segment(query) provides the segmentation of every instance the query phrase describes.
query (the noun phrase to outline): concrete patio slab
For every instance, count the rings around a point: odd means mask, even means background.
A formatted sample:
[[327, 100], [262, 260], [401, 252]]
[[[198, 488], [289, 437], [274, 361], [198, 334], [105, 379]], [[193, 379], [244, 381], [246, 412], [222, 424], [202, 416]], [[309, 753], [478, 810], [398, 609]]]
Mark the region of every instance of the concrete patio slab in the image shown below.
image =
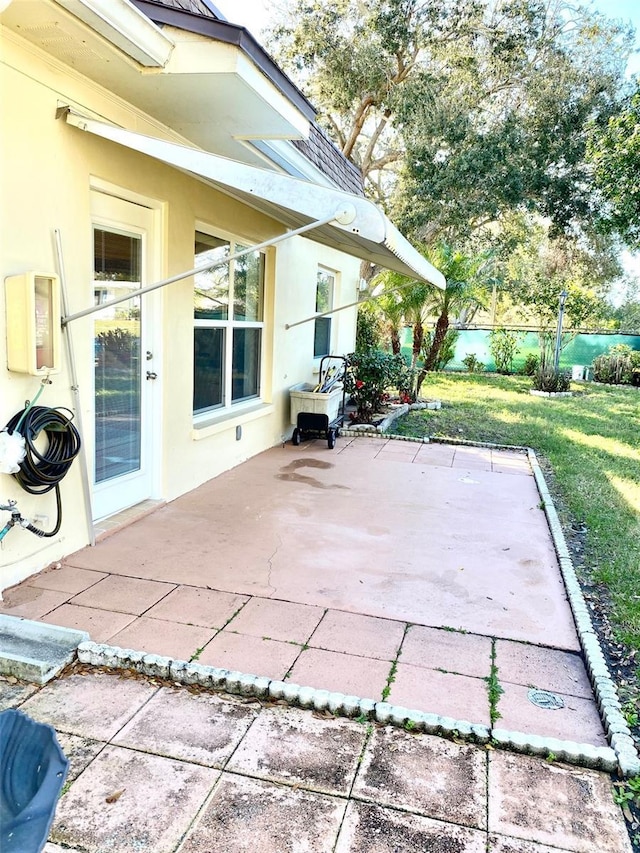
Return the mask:
[[154, 654], [171, 656], [181, 660], [188, 661], [202, 649], [214, 637], [216, 630], [199, 626], [148, 618], [143, 616], [135, 619], [122, 630], [110, 637], [110, 643], [125, 648], [130, 648]]
[[483, 679], [423, 668], [399, 663], [395, 673], [395, 679], [391, 685], [388, 701], [399, 706], [419, 710], [473, 723], [490, 724], [490, 710], [487, 685]]
[[580, 655], [527, 644], [498, 640], [496, 644], [496, 663], [500, 681], [528, 686], [591, 699], [592, 690], [584, 664]]
[[75, 568], [70, 566], [53, 565], [28, 581], [28, 585], [45, 589], [55, 590], [75, 595], [92, 586], [108, 576], [104, 573]]
[[36, 720], [50, 724], [60, 731], [96, 740], [110, 740], [132, 716], [148, 701], [159, 688], [145, 681], [119, 678], [116, 690], [111, 676], [98, 674], [91, 677], [76, 675], [50, 683], [22, 704], [21, 709]]
[[198, 658], [199, 663], [271, 678], [277, 680], [284, 679], [303, 649], [301, 645], [234, 633], [228, 630], [224, 630], [213, 638], [204, 648]]
[[289, 675], [289, 680], [294, 683], [376, 700], [381, 698], [389, 676], [391, 666], [389, 662], [364, 657], [310, 648], [301, 652]]
[[26, 583], [7, 589], [2, 594], [3, 598], [0, 602], [0, 613], [27, 619], [37, 620], [44, 616], [69, 599], [70, 593], [36, 587]]
[[156, 581], [131, 578], [117, 578], [108, 576], [91, 587], [69, 599], [71, 604], [140, 615], [176, 588], [169, 584]]
[[486, 753], [473, 746], [458, 744], [436, 737], [412, 735], [395, 728], [388, 727], [374, 730], [363, 754], [360, 770], [353, 789], [353, 797], [417, 813], [444, 821], [479, 829], [487, 829], [486, 800]]
[[264, 710], [252, 725], [242, 743], [232, 757], [226, 769], [266, 780], [294, 785], [303, 785], [307, 789], [329, 794], [349, 795], [367, 735], [366, 726], [349, 720], [337, 718], [321, 719], [305, 711], [294, 709], [273, 708]]
[[64, 603], [46, 615], [46, 622], [50, 624], [59, 625], [87, 632], [94, 642], [102, 643], [107, 641], [136, 619], [134, 615]]
[[394, 660], [402, 643], [406, 628], [405, 623], [362, 615], [337, 611], [328, 611], [310, 638], [309, 646], [316, 648], [390, 661]]
[[276, 601], [254, 598], [246, 604], [228, 625], [228, 629], [243, 634], [275, 640], [286, 640], [299, 643], [306, 643], [324, 615], [320, 608], [280, 600]]
[[586, 769], [569, 768], [532, 757], [494, 751], [489, 755], [489, 830], [509, 836], [581, 853], [627, 853], [631, 847], [625, 828], [616, 818], [617, 808], [612, 801], [610, 782], [606, 776]]
[[130, 853], [146, 850], [156, 853], [172, 853], [217, 780], [220, 771], [155, 755], [151, 755], [115, 746], [107, 746], [96, 758], [72, 786], [59, 803], [51, 835], [53, 842], [73, 845], [91, 853], [115, 850]]
[[[180, 584], [208, 587], [233, 594], [267, 596], [290, 602], [439, 627], [447, 625], [481, 634], [544, 643], [547, 623], [552, 621], [559, 648], [578, 648], [573, 624], [533, 477], [507, 477], [483, 470], [468, 478], [462, 469], [376, 461], [385, 441], [357, 439], [329, 457], [324, 448], [273, 448], [114, 535], [95, 547], [66, 558], [67, 565]], [[154, 560], [149, 560], [147, 543], [153, 542]], [[203, 523], [214, 514], [218, 524]], [[301, 480], [279, 478], [296, 474]], [[473, 511], [474, 525], [467, 523]]]
[[206, 693], [194, 695], [179, 689], [161, 688], [149, 701], [113, 738], [113, 744], [215, 768], [223, 768], [256, 717], [256, 710], [245, 704]]
[[439, 669], [454, 673], [484, 678], [489, 676], [491, 669], [492, 642], [490, 638], [476, 635], [412, 625], [408, 629], [402, 645], [399, 660], [402, 664], [410, 664], [414, 666], [432, 669]]
[[318, 853], [332, 853], [346, 806], [346, 801], [303, 790], [293, 789], [267, 782], [224, 773], [213, 795], [197, 824], [189, 833], [180, 849], [180, 853], [208, 853], [219, 850], [228, 853], [280, 853], [297, 850]]
[[187, 586], [181, 586], [168, 594], [163, 600], [145, 612], [147, 617], [170, 621], [221, 629], [248, 601], [248, 596], [242, 596], [218, 591]]
[[404, 814], [393, 809], [357, 802], [350, 802], [334, 853], [395, 853], [399, 851], [455, 851], [459, 853], [486, 853], [486, 835], [479, 831], [441, 822], [413, 814]]
[[[455, 445], [413, 443], [382, 438], [342, 439], [331, 453], [324, 442], [272, 448], [64, 561], [68, 575], [47, 572], [64, 591], [35, 587], [36, 578], [6, 593], [5, 609], [33, 608], [44, 619], [88, 628], [92, 639], [223, 667], [379, 700], [387, 683], [401, 632], [407, 632], [387, 699], [395, 704], [489, 725], [487, 678], [492, 642], [498, 649], [498, 680], [504, 684], [548, 686], [582, 701], [567, 718], [567, 738], [593, 742], [595, 706], [580, 663], [580, 646], [545, 515], [527, 454]], [[503, 695], [501, 727], [529, 732], [530, 710], [515, 691]], [[67, 588], [90, 577], [102, 579], [79, 593]], [[504, 476], [507, 467], [519, 476]], [[136, 589], [141, 597], [131, 606]], [[402, 457], [416, 453], [411, 463]]]
[[37, 686], [33, 684], [29, 684], [22, 682], [18, 682], [16, 678], [12, 676], [4, 676], [0, 675], [0, 712], [10, 708], [17, 707], [38, 690]]
[[57, 739], [65, 755], [69, 761], [69, 766], [66, 781], [68, 783], [73, 782], [86, 768], [93, 760], [106, 746], [105, 742], [66, 733], [59, 731], [57, 734]]
[[532, 703], [528, 697], [529, 687], [505, 683], [500, 683], [504, 691], [499, 699], [498, 708], [500, 715], [499, 726], [507, 730], [516, 730], [521, 732], [600, 746], [607, 746], [607, 740], [597, 708], [592, 700], [564, 694], [554, 691], [553, 695], [558, 696], [564, 704], [563, 708], [551, 709], [541, 708]]

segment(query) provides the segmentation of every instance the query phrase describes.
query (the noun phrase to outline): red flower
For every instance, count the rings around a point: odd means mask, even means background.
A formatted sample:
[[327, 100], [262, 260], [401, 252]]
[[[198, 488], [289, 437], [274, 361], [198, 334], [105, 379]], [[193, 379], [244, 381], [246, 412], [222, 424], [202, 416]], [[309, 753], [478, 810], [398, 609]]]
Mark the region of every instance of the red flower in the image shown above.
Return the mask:
[[356, 380], [355, 385], [356, 389], [360, 389], [364, 386], [364, 382], [361, 380]]

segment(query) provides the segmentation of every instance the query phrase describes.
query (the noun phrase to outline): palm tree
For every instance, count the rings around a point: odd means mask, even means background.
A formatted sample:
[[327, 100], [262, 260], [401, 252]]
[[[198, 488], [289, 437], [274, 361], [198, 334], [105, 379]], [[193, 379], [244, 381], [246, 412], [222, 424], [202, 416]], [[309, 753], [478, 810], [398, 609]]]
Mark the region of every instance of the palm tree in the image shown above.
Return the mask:
[[430, 287], [428, 306], [432, 314], [438, 315], [433, 336], [423, 366], [418, 374], [416, 382], [416, 394], [419, 394], [422, 383], [427, 373], [435, 369], [438, 362], [438, 357], [450, 324], [450, 316], [458, 316], [464, 309], [486, 307], [487, 294], [478, 280], [478, 274], [488, 258], [485, 253], [468, 256], [461, 251], [454, 251], [447, 243], [440, 243], [425, 252], [427, 258], [446, 278], [446, 288], [442, 290], [434, 287]]

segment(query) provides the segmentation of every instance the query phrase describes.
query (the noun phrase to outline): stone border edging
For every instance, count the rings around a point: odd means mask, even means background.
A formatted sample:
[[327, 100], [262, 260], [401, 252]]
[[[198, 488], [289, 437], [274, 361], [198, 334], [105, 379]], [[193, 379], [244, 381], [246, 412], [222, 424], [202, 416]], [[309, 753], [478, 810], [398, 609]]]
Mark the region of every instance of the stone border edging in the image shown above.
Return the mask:
[[150, 677], [169, 679], [174, 683], [192, 685], [265, 700], [282, 700], [291, 705], [320, 712], [328, 711], [336, 715], [376, 722], [405, 729], [409, 731], [460, 739], [481, 745], [493, 744], [528, 754], [554, 758], [569, 763], [609, 772], [613, 772], [618, 766], [614, 749], [497, 729], [492, 730], [487, 726], [394, 705], [389, 703], [296, 684], [171, 658], [87, 641], [78, 646], [78, 660], [82, 663], [112, 669], [129, 669]]
[[611, 677], [576, 574], [553, 500], [534, 450], [529, 447], [528, 456], [550, 529], [565, 586], [594, 693], [609, 741], [616, 755], [620, 772], [625, 777], [640, 775], [640, 761], [631, 732], [622, 713], [616, 687]]

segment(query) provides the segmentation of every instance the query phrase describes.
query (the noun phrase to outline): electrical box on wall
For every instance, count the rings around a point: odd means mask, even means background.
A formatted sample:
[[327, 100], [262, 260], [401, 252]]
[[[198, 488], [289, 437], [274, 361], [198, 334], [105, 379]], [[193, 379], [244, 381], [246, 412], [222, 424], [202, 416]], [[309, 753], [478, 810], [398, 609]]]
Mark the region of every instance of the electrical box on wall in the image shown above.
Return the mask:
[[35, 375], [60, 372], [61, 321], [60, 310], [60, 289], [59, 278], [54, 274], [29, 271], [22, 274], [5, 278], [5, 290], [7, 337], [7, 366], [10, 371]]

